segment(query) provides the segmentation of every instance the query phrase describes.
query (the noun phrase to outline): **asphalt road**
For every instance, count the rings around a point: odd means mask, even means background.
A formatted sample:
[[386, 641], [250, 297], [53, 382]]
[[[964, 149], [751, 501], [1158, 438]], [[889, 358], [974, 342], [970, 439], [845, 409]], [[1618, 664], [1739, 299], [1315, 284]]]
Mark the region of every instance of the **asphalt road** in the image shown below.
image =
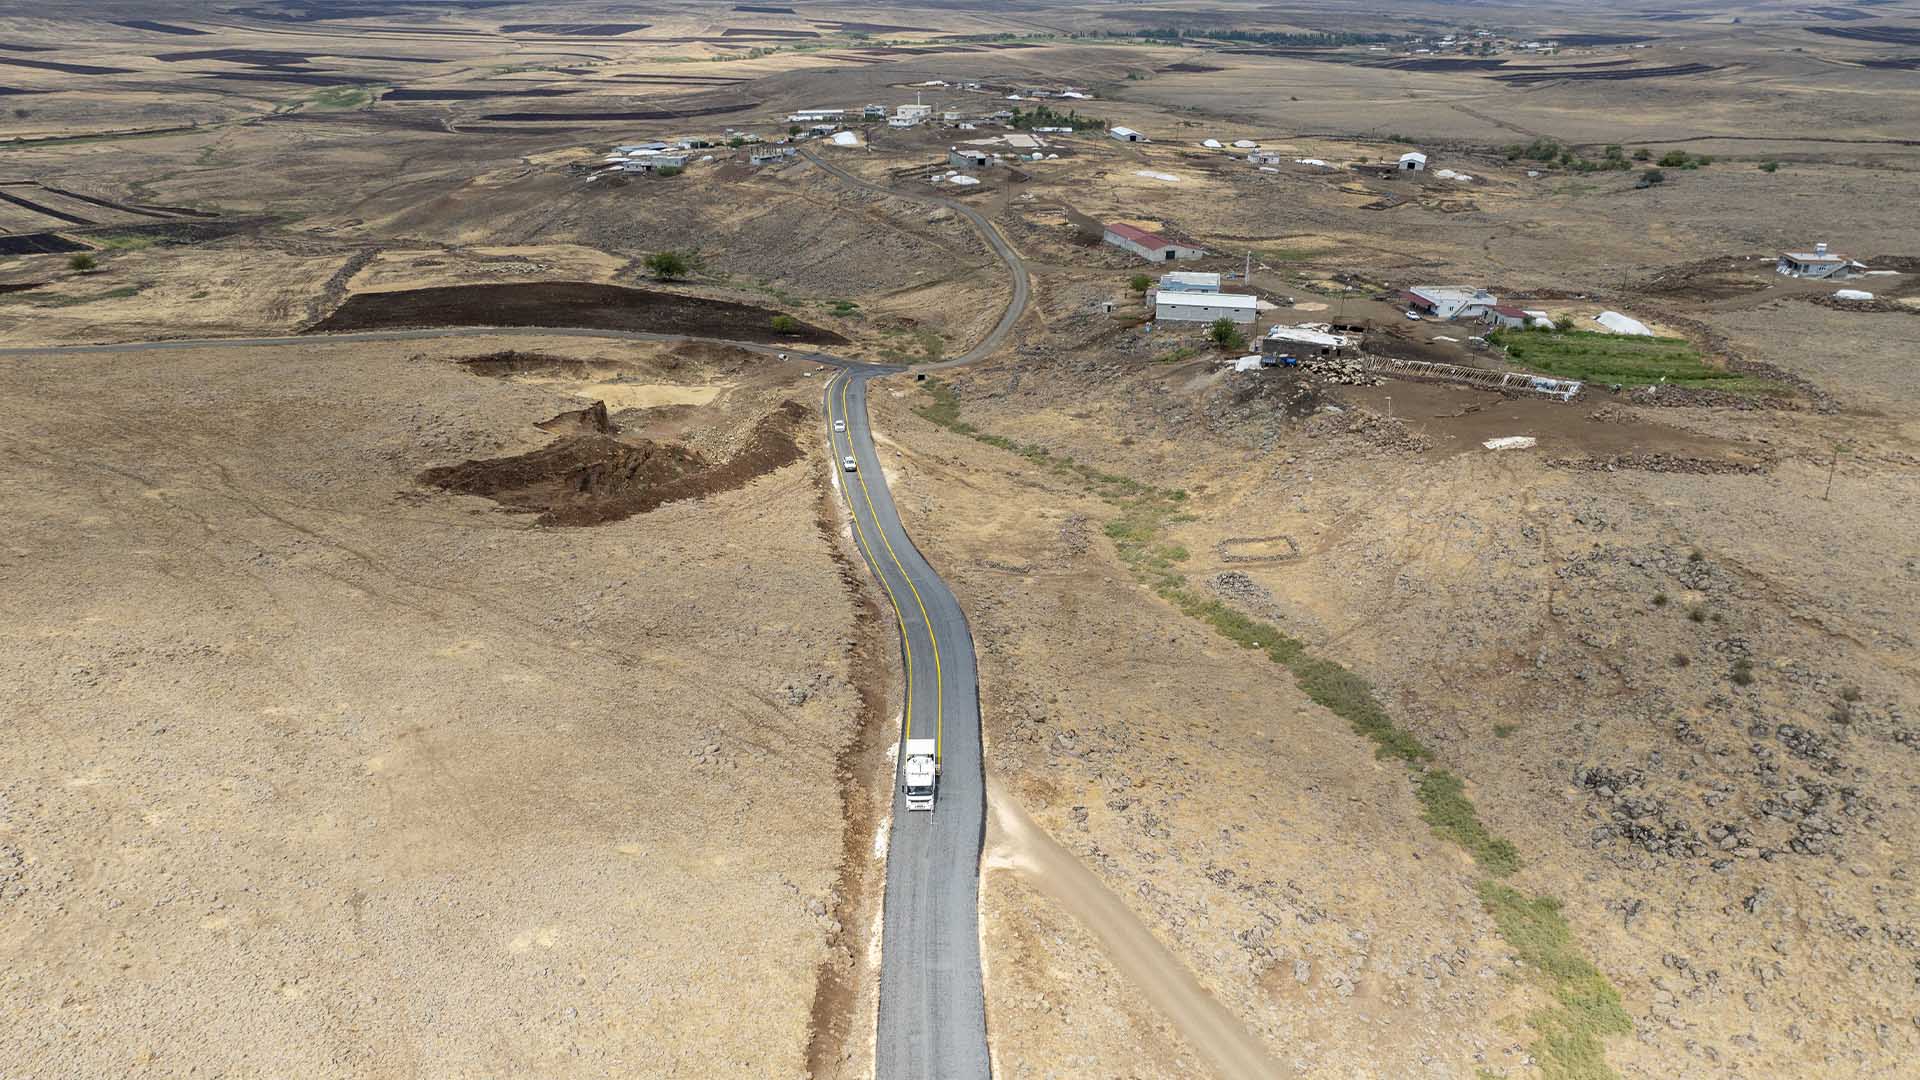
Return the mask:
[[[872, 370], [850, 368], [833, 376], [825, 390], [828, 431], [836, 462], [851, 454], [859, 467], [852, 474], [840, 469], [841, 491], [853, 518], [855, 540], [890, 601], [898, 622], [907, 681], [901, 738], [936, 738], [942, 765], [935, 808], [931, 811], [909, 811], [899, 787], [898, 763], [887, 866], [876, 1048], [876, 1076], [881, 1080], [990, 1077], [978, 929], [978, 869], [985, 822], [985, 794], [975, 658], [969, 628], [957, 600], [912, 543], [897, 516], [869, 428], [866, 397]], [[832, 431], [834, 421], [845, 421], [845, 432]]]
[[1027, 308], [1030, 297], [1030, 281], [1024, 261], [986, 217], [972, 207], [961, 202], [930, 193], [899, 191], [872, 183], [823, 159], [810, 149], [802, 147], [799, 152], [805, 159], [847, 185], [879, 194], [910, 199], [950, 209], [967, 219], [983, 237], [1000, 260], [1006, 265], [1012, 280], [1012, 296], [996, 326], [973, 348], [949, 361], [918, 366], [915, 370], [941, 370], [962, 366], [985, 358], [998, 350]]

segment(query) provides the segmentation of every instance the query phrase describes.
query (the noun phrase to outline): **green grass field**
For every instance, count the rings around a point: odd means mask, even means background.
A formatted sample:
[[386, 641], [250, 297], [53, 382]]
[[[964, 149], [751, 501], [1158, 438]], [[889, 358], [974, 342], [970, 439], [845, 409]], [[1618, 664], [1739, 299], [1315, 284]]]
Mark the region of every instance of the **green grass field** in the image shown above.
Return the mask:
[[1706, 364], [1696, 349], [1683, 338], [1649, 337], [1581, 331], [1503, 329], [1488, 335], [1489, 341], [1504, 347], [1511, 362], [1530, 371], [1593, 382], [1631, 386], [1662, 384], [1719, 389], [1735, 392], [1770, 392], [1778, 389], [1774, 384]]

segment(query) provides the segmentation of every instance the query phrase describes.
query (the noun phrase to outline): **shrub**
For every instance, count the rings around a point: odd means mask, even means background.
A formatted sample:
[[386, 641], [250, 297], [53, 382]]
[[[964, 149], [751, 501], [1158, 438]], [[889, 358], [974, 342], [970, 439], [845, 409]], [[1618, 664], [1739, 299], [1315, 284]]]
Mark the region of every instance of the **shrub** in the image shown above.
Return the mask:
[[1659, 158], [1657, 164], [1662, 167], [1669, 168], [1677, 168], [1684, 167], [1690, 162], [1690, 157], [1685, 151], [1675, 150], [1668, 152]]
[[1651, 151], [1647, 148], [1643, 147], [1636, 150], [1632, 155], [1633, 160], [1643, 162], [1651, 160], [1652, 156]]
[[1655, 607], [1660, 607], [1666, 606], [1669, 601], [1669, 597], [1663, 592], [1654, 594], [1652, 601]]
[[1779, 168], [1779, 161], [1770, 160], [1765, 162], [1759, 163], [1758, 168], [1762, 171], [1771, 174], [1777, 172]]
[[1743, 657], [1738, 659], [1734, 662], [1730, 676], [1732, 682], [1743, 687], [1751, 685], [1754, 681], [1753, 669], [1751, 660]]
[[1678, 668], [1684, 668], [1689, 666], [1691, 662], [1690, 655], [1683, 653], [1675, 653], [1672, 658], [1673, 665]]
[[1861, 689], [1855, 685], [1849, 685], [1842, 688], [1840, 693], [1841, 700], [1849, 704], [1861, 701], [1863, 696]]
[[1129, 280], [1129, 288], [1136, 293], [1144, 294], [1151, 284], [1151, 280], [1147, 274], [1134, 274]]
[[644, 262], [645, 266], [654, 277], [664, 282], [684, 278], [691, 269], [691, 259], [684, 253], [673, 250], [663, 250], [648, 255]]
[[1694, 606], [1688, 610], [1688, 618], [1695, 623], [1703, 623], [1707, 620], [1708, 612], [1704, 606]]
[[1494, 735], [1499, 738], [1506, 738], [1512, 735], [1517, 729], [1516, 725], [1496, 723], [1492, 729]]
[[799, 329], [799, 322], [791, 316], [783, 314], [777, 314], [772, 317], [770, 321], [771, 328], [774, 332], [782, 334], [795, 334]]
[[1663, 183], [1666, 179], [1664, 173], [1659, 169], [1655, 168], [1646, 170], [1641, 177], [1642, 182], [1650, 185]]
[[680, 167], [663, 165], [656, 168], [653, 171], [656, 176], [665, 178], [679, 175], [684, 170]]
[[1245, 337], [1231, 318], [1222, 317], [1210, 324], [1207, 335], [1214, 344], [1224, 349], [1242, 347], [1245, 343]]
[[83, 273], [90, 272], [96, 269], [98, 265], [97, 260], [94, 256], [88, 253], [79, 253], [72, 256], [68, 261], [68, 265], [71, 270]]

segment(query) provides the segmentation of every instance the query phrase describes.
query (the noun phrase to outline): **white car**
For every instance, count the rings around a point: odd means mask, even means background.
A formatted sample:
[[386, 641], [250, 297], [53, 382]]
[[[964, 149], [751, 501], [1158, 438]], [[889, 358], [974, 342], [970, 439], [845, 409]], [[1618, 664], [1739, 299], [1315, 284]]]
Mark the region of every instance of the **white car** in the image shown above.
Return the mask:
[[857, 462], [853, 456], [849, 455], [844, 457], [842, 462], [843, 468], [846, 472], [853, 472], [857, 471]]
[[836, 432], [842, 432], [846, 431], [846, 423], [844, 419], [836, 419], [833, 423], [833, 430]]
[[1423, 318], [1419, 313], [1412, 311], [1407, 311], [1405, 314], [1407, 319], [1413, 321], [1419, 321]]
[[784, 361], [788, 359], [788, 354], [785, 352], [779, 352], [777, 355], [777, 360]]

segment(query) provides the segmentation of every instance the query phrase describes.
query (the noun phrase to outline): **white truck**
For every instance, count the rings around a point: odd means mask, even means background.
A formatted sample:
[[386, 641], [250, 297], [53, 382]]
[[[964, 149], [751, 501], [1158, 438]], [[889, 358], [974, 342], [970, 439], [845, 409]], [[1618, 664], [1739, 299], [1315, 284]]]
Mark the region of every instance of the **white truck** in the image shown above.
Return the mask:
[[936, 740], [908, 738], [904, 742], [905, 761], [902, 770], [903, 780], [902, 787], [909, 810], [932, 810], [934, 803], [940, 768]]

